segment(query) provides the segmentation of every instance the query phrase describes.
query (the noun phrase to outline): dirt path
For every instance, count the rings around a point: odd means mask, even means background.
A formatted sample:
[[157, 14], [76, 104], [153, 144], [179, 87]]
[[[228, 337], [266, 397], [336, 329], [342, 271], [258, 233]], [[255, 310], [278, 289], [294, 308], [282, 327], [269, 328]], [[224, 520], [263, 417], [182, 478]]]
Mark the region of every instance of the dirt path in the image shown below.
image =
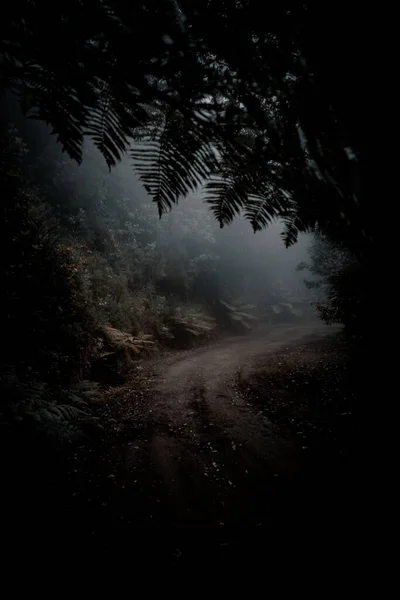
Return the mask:
[[128, 382], [121, 386], [104, 387], [91, 398], [92, 410], [101, 425], [59, 460], [56, 468], [44, 469], [40, 480], [34, 470], [34, 485], [29, 477], [29, 467], [17, 472], [23, 491], [11, 494], [9, 514], [13, 511], [23, 535], [32, 530], [31, 540], [48, 533], [50, 538], [92, 541], [112, 553], [120, 546], [147, 560], [166, 557], [196, 559], [244, 556], [264, 557], [267, 550], [275, 554], [278, 542], [286, 550], [296, 543], [301, 549], [311, 538], [312, 529], [328, 541], [351, 530], [349, 503], [354, 472], [350, 461], [353, 436], [351, 420], [351, 379], [346, 373], [346, 355], [330, 329], [319, 323], [277, 326], [247, 336], [233, 337], [199, 349], [171, 353], [138, 363]]
[[342, 465], [349, 463], [342, 439], [342, 431], [349, 432], [347, 382], [342, 380], [344, 356], [332, 336], [332, 330], [318, 323], [273, 326], [246, 336], [233, 337], [199, 349], [170, 353], [138, 364], [129, 382], [122, 386], [105, 388], [93, 407], [103, 427], [96, 445], [91, 439], [75, 452], [70, 469], [70, 492], [62, 491], [62, 502], [67, 498], [68, 529], [96, 536], [100, 543], [111, 534], [129, 544], [133, 540], [138, 553], [166, 555], [206, 556], [255, 551], [267, 540], [306, 539], [312, 527], [326, 536], [327, 526], [334, 530], [343, 525], [348, 495], [348, 484], [342, 476]]
[[273, 424], [255, 408], [237, 385], [237, 376], [240, 371], [242, 380], [260, 359], [268, 368], [268, 358], [278, 351], [300, 343], [325, 337], [332, 332], [317, 322], [311, 325], [275, 326], [268, 331], [260, 331], [252, 336], [232, 338], [218, 343], [214, 346], [176, 354], [159, 363], [151, 384], [154, 400], [147, 416], [151, 419], [146, 440], [149, 461], [154, 479], [163, 482], [171, 518], [177, 523], [198, 526], [253, 525], [272, 525], [284, 497], [288, 501], [286, 490], [302, 470], [302, 455], [291, 443], [281, 438]]

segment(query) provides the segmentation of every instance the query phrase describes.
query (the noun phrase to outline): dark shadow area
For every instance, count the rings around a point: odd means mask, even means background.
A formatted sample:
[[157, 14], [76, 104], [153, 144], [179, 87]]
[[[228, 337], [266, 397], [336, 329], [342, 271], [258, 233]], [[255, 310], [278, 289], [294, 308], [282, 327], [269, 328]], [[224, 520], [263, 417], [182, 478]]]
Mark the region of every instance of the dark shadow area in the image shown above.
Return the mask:
[[385, 230], [376, 204], [368, 198], [366, 121], [362, 110], [370, 87], [368, 13], [342, 6], [230, 0], [72, 1], [51, 6], [41, 1], [14, 0], [0, 22], [0, 200], [1, 274], [0, 443], [4, 540], [48, 540], [54, 546], [112, 548], [118, 543], [140, 558], [222, 560], [240, 556], [260, 561], [279, 549], [351, 547], [358, 534], [359, 484], [362, 475], [360, 423], [372, 415], [379, 365], [383, 287], [378, 275], [376, 232]]

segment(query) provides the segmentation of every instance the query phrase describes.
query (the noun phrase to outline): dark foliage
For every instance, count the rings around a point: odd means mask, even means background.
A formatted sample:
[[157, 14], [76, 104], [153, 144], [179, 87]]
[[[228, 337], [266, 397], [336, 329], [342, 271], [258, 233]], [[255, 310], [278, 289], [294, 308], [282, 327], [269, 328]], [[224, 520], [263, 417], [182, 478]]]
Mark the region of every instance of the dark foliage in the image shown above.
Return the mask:
[[347, 249], [343, 243], [336, 243], [321, 233], [317, 233], [309, 250], [310, 259], [308, 263], [302, 263], [298, 266], [298, 270], [308, 270], [314, 279], [305, 279], [307, 287], [315, 291], [317, 295], [316, 304], [322, 318], [327, 324], [338, 323], [344, 325], [346, 335], [355, 341], [361, 339], [365, 340], [375, 329], [374, 324], [376, 320], [375, 310], [372, 310], [373, 298], [371, 294], [371, 286], [369, 274], [355, 256]]
[[3, 436], [16, 431], [15, 427], [25, 435], [36, 435], [62, 441], [70, 439], [80, 430], [79, 423], [88, 416], [84, 404], [75, 396], [59, 389], [83, 374], [91, 345], [91, 322], [80, 287], [79, 276], [74, 269], [74, 262], [62, 240], [57, 222], [52, 218], [48, 207], [29, 180], [23, 161], [26, 150], [22, 141], [13, 130], [2, 131], [0, 142], [1, 222], [1, 235], [5, 250], [1, 253], [2, 291], [3, 306], [1, 327], [3, 349], [0, 370], [1, 405], [0, 410]]
[[286, 243], [294, 243], [298, 232], [317, 226], [334, 230], [364, 258], [371, 242], [370, 214], [365, 205], [361, 183], [366, 140], [359, 108], [363, 99], [362, 41], [356, 15], [333, 7], [327, 19], [322, 7], [312, 4], [270, 3], [267, 10], [253, 0], [196, 2], [147, 0], [141, 3], [107, 0], [84, 2], [76, 0], [52, 8], [42, 1], [20, 0], [14, 3], [2, 21], [1, 74], [3, 89], [12, 89], [18, 94], [23, 108], [30, 116], [49, 123], [68, 154], [80, 162], [84, 135], [91, 137], [111, 168], [124, 152], [131, 152], [138, 173], [161, 213], [212, 175], [205, 193], [220, 224], [227, 223], [242, 210], [256, 229], [265, 226], [273, 217], [282, 216], [287, 224]]
[[88, 349], [90, 326], [84, 298], [80, 288], [80, 279], [67, 239], [63, 239], [61, 229], [49, 209], [23, 171], [22, 160], [25, 151], [23, 143], [12, 131], [1, 135], [1, 176], [2, 194], [1, 217], [2, 239], [7, 251], [2, 253], [1, 262], [4, 288], [3, 295], [3, 342], [7, 350], [7, 359], [24, 371], [28, 369], [39, 376], [45, 374], [47, 379], [59, 381], [66, 377], [77, 374], [84, 364], [84, 356]]

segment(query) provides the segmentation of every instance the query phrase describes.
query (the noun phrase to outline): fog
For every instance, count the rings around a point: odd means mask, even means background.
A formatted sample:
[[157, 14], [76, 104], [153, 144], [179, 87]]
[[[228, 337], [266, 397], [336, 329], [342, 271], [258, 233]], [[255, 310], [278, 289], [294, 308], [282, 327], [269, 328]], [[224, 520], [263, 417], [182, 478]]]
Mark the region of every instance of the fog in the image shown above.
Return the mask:
[[[209, 256], [218, 272], [220, 286], [228, 296], [244, 296], [248, 302], [264, 302], [273, 290], [301, 298], [310, 298], [309, 292], [304, 284], [304, 273], [300, 273], [295, 269], [299, 263], [307, 259], [307, 250], [311, 239], [310, 235], [300, 234], [296, 244], [286, 249], [283, 239], [284, 226], [281, 221], [272, 222], [266, 229], [254, 233], [249, 221], [242, 216], [236, 217], [232, 223], [221, 228], [215, 219], [208, 204], [204, 201], [200, 192], [181, 199], [169, 213], [164, 214], [158, 224], [158, 233], [164, 236], [167, 231], [168, 245], [176, 250], [179, 239], [183, 247], [195, 260], [204, 255]], [[129, 190], [130, 199], [127, 203], [131, 206], [148, 206], [155, 212], [156, 208], [131, 169], [128, 160], [117, 167], [111, 174], [115, 181], [124, 182], [124, 189]], [[204, 256], [203, 263], [207, 262]]]
[[160, 218], [155, 204], [134, 172], [130, 158], [126, 157], [110, 171], [99, 151], [88, 141], [84, 147], [82, 164], [78, 165], [65, 154], [45, 125], [29, 122], [14, 114], [13, 119], [27, 144], [28, 150], [26, 161], [31, 174], [45, 202], [51, 206], [52, 215], [57, 221], [66, 240], [85, 243], [91, 256], [95, 256], [96, 271], [86, 275], [90, 280], [90, 294], [108, 310], [104, 318], [121, 328], [133, 328], [133, 321], [125, 317], [133, 297], [150, 297], [155, 311], [207, 307], [219, 300], [268, 321], [308, 318], [314, 314], [311, 305], [312, 296], [304, 284], [304, 273], [296, 271], [297, 265], [306, 260], [311, 236], [302, 234], [293, 246], [286, 248], [283, 239], [283, 222], [273, 221], [266, 229], [254, 233], [249, 222], [240, 215], [221, 229], [200, 190], [182, 199]]

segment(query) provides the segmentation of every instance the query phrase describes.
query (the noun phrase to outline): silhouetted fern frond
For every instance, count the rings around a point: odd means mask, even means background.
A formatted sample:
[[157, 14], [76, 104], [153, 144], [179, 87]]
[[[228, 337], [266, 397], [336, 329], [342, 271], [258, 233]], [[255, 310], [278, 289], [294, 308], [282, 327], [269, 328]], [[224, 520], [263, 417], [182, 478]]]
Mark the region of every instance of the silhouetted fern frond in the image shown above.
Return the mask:
[[205, 186], [205, 201], [209, 204], [214, 215], [222, 228], [224, 224], [230, 223], [236, 215], [238, 215], [245, 204], [247, 199], [247, 192], [243, 188], [240, 181], [232, 174], [227, 175], [218, 177], [218, 176], [213, 177]]
[[122, 83], [118, 86], [103, 82], [99, 82], [99, 87], [96, 91], [96, 105], [89, 113], [87, 130], [85, 131], [93, 140], [96, 146], [103, 155], [109, 167], [115, 166], [127, 149], [136, 129], [145, 125], [150, 117], [142, 105], [134, 101], [126, 86]]
[[[266, 16], [256, 1], [240, 2], [148, 0], [138, 3], [108, 0], [87, 3], [77, 0], [54, 5], [38, 1], [17, 0], [9, 5], [0, 23], [0, 85], [18, 94], [24, 112], [49, 124], [63, 147], [74, 160], [81, 162], [84, 135], [90, 136], [111, 168], [129, 150], [144, 186], [157, 205], [160, 214], [210, 176], [214, 176], [205, 193], [220, 224], [228, 223], [242, 209], [256, 229], [265, 226], [272, 217], [285, 215], [288, 223], [287, 242], [293, 240], [302, 223], [322, 225], [332, 230], [332, 214], [336, 217], [334, 225], [355, 249], [366, 244], [360, 227], [356, 228], [357, 240], [352, 243], [354, 236], [338, 217], [343, 211], [353, 223], [359, 218], [353, 199], [360, 191], [360, 163], [364, 146], [364, 123], [358, 120], [363, 96], [353, 82], [357, 80], [350, 50], [354, 45], [353, 25], [348, 25], [333, 54], [329, 41], [320, 56], [323, 44], [318, 28], [312, 28], [312, 3], [302, 3], [296, 8], [273, 2]], [[292, 213], [286, 198], [279, 197], [278, 183], [302, 209], [300, 221], [289, 223]], [[286, 168], [287, 178], [268, 173], [272, 161]], [[314, 190], [315, 201], [304, 185], [305, 176]], [[339, 57], [340, 68], [330, 63], [332, 56]], [[251, 186], [241, 172], [245, 171], [252, 180]], [[340, 96], [346, 89], [347, 101]]]
[[239, 144], [220, 145], [223, 158], [220, 163], [220, 173], [210, 178], [205, 187], [205, 200], [210, 206], [215, 217], [219, 222], [221, 227], [231, 222], [235, 216], [241, 214], [250, 221], [254, 231], [264, 228], [273, 220], [284, 214], [289, 214], [293, 203], [290, 193], [284, 190], [276, 173], [277, 166], [270, 168], [265, 154], [260, 151], [250, 138], [249, 143], [243, 143], [243, 140], [239, 140]]
[[210, 140], [206, 130], [199, 128], [195, 119], [185, 118], [185, 114], [177, 110], [171, 110], [161, 117], [161, 124], [156, 131], [151, 131], [146, 135], [141, 134], [141, 139], [136, 142], [131, 152], [134, 166], [146, 190], [157, 204], [160, 216], [172, 206], [179, 198], [196, 189], [212, 171], [217, 169], [218, 163], [215, 153], [210, 144]]

